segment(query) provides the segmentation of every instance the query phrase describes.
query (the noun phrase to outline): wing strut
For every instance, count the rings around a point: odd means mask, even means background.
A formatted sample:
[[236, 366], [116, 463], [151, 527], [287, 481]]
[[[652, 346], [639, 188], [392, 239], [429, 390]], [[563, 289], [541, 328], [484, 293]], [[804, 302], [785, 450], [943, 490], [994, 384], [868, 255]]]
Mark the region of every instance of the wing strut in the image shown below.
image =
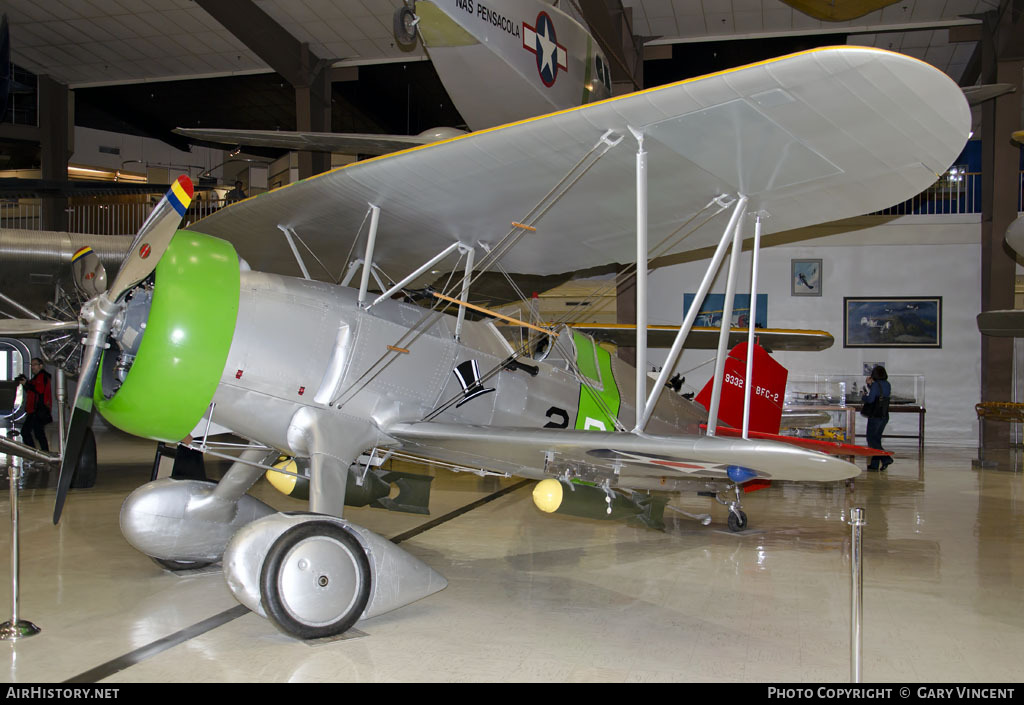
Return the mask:
[[[468, 300], [472, 278], [475, 258], [475, 248], [471, 247], [467, 247], [467, 257], [461, 295], [460, 298], [464, 301]], [[455, 331], [455, 339], [460, 341], [466, 310], [465, 305], [460, 305], [458, 313]]]
[[294, 241], [295, 232], [291, 227], [280, 225], [276, 226], [283, 232], [290, 248], [295, 258], [303, 276], [306, 280], [310, 280], [311, 277], [298, 249]]
[[732, 321], [737, 275], [742, 242], [742, 217], [734, 226], [730, 262], [728, 272], [724, 305], [723, 305], [712, 390], [709, 409], [707, 435], [714, 436], [717, 428], [718, 413], [720, 406], [722, 387], [724, 380], [724, 367], [729, 348], [728, 344]]
[[[748, 340], [745, 379], [751, 381], [753, 372], [753, 354], [756, 307], [760, 242], [762, 231], [763, 212], [755, 214], [755, 228], [752, 254], [750, 315], [748, 317]], [[749, 439], [749, 421], [752, 384], [746, 384], [744, 391], [744, 409], [742, 429], [742, 438]]]
[[643, 133], [629, 127], [638, 144], [636, 159], [636, 267], [635, 275], [636, 305], [636, 386], [635, 391], [636, 425], [634, 431], [642, 430], [644, 423], [644, 401], [647, 388], [647, 323], [648, 238], [647, 191], [647, 153], [644, 148], [644, 137]]
[[733, 231], [737, 227], [741, 214], [746, 211], [747, 197], [742, 195], [736, 202], [732, 215], [703, 278], [693, 302], [686, 314], [660, 374], [647, 400], [641, 420], [634, 432], [642, 432], [650, 418], [662, 391], [666, 386], [668, 377], [677, 362], [686, 338], [689, 334], [703, 301], [720, 266]]
[[368, 309], [380, 302], [388, 299], [418, 277], [425, 273], [452, 253], [457, 250], [466, 249], [465, 246], [458, 242], [454, 242], [390, 288], [381, 294], [369, 304], [363, 307]]
[[358, 299], [359, 306], [365, 308], [365, 304], [368, 290], [370, 271], [373, 265], [373, 259], [375, 243], [379, 220], [380, 208], [373, 204], [369, 204], [371, 209], [371, 221], [367, 241]]

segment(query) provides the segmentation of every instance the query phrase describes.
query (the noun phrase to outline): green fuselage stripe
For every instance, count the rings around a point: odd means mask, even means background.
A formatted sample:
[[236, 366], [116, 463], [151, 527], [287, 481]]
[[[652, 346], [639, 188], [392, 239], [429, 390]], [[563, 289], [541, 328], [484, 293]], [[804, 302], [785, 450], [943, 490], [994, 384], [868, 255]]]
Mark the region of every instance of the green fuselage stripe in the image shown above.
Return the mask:
[[611, 369], [611, 355], [607, 350], [595, 345], [592, 339], [585, 335], [573, 332], [577, 353], [577, 365], [581, 374], [588, 379], [588, 383], [581, 383], [579, 407], [575, 429], [580, 430], [599, 430], [612, 431], [616, 429], [614, 419], [618, 414], [621, 398]]

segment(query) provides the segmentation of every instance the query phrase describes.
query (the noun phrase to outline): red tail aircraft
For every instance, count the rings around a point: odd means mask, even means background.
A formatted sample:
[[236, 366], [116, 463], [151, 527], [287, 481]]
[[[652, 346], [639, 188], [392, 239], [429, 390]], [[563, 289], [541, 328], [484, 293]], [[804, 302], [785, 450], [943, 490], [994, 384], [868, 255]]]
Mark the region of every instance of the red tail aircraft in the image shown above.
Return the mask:
[[[754, 386], [751, 395], [749, 429], [749, 438], [773, 440], [837, 456], [860, 456], [893, 455], [890, 451], [879, 450], [853, 444], [783, 435], [780, 431], [788, 371], [763, 348], [755, 342], [753, 368]], [[724, 374], [718, 418], [720, 424], [714, 434], [722, 436], [742, 436], [747, 350], [746, 342], [737, 345], [730, 351], [724, 366]], [[694, 399], [709, 410], [713, 378], [704, 387]]]

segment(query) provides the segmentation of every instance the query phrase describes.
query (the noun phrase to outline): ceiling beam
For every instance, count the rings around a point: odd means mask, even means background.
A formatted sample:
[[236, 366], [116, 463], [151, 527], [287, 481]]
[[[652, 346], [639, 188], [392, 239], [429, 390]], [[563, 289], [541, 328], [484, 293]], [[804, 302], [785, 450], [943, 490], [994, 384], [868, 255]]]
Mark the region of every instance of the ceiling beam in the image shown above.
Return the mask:
[[[300, 42], [251, 0], [196, 0], [197, 4], [208, 13], [293, 86], [296, 100], [296, 130], [303, 132], [328, 132], [331, 128], [331, 85], [329, 79], [331, 62], [317, 57], [305, 42]], [[299, 155], [299, 177], [305, 178], [330, 169], [330, 154], [301, 151]]]
[[196, 4], [209, 14], [276, 72], [294, 86], [307, 85], [310, 79], [310, 66], [303, 61], [301, 43], [251, 0], [196, 0]]

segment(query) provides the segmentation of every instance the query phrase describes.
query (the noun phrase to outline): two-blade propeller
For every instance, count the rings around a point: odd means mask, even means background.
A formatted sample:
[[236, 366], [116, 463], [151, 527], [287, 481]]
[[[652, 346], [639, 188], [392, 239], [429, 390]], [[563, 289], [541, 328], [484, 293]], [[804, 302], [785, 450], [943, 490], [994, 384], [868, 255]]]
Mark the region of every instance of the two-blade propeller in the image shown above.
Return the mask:
[[82, 309], [81, 318], [87, 326], [79, 378], [71, 421], [60, 468], [53, 522], [58, 523], [94, 410], [93, 393], [97, 372], [114, 319], [124, 306], [124, 295], [151, 274], [170, 243], [192, 199], [193, 189], [191, 181], [183, 174], [172, 186], [146, 220], [137, 234], [127, 255], [109, 288], [86, 302]]
[[0, 334], [14, 336], [33, 336], [61, 330], [84, 331], [85, 335], [81, 366], [72, 416], [61, 462], [53, 521], [57, 524], [91, 424], [93, 409], [93, 391], [103, 350], [108, 347], [108, 338], [117, 316], [126, 306], [125, 295], [152, 273], [166, 250], [192, 200], [193, 186], [189, 178], [183, 175], [174, 183], [143, 224], [112, 283], [107, 287], [107, 274], [97, 255], [88, 247], [80, 249], [72, 256], [72, 273], [76, 286], [89, 300], [83, 305], [77, 321], [52, 321], [25, 319], [0, 320]]

